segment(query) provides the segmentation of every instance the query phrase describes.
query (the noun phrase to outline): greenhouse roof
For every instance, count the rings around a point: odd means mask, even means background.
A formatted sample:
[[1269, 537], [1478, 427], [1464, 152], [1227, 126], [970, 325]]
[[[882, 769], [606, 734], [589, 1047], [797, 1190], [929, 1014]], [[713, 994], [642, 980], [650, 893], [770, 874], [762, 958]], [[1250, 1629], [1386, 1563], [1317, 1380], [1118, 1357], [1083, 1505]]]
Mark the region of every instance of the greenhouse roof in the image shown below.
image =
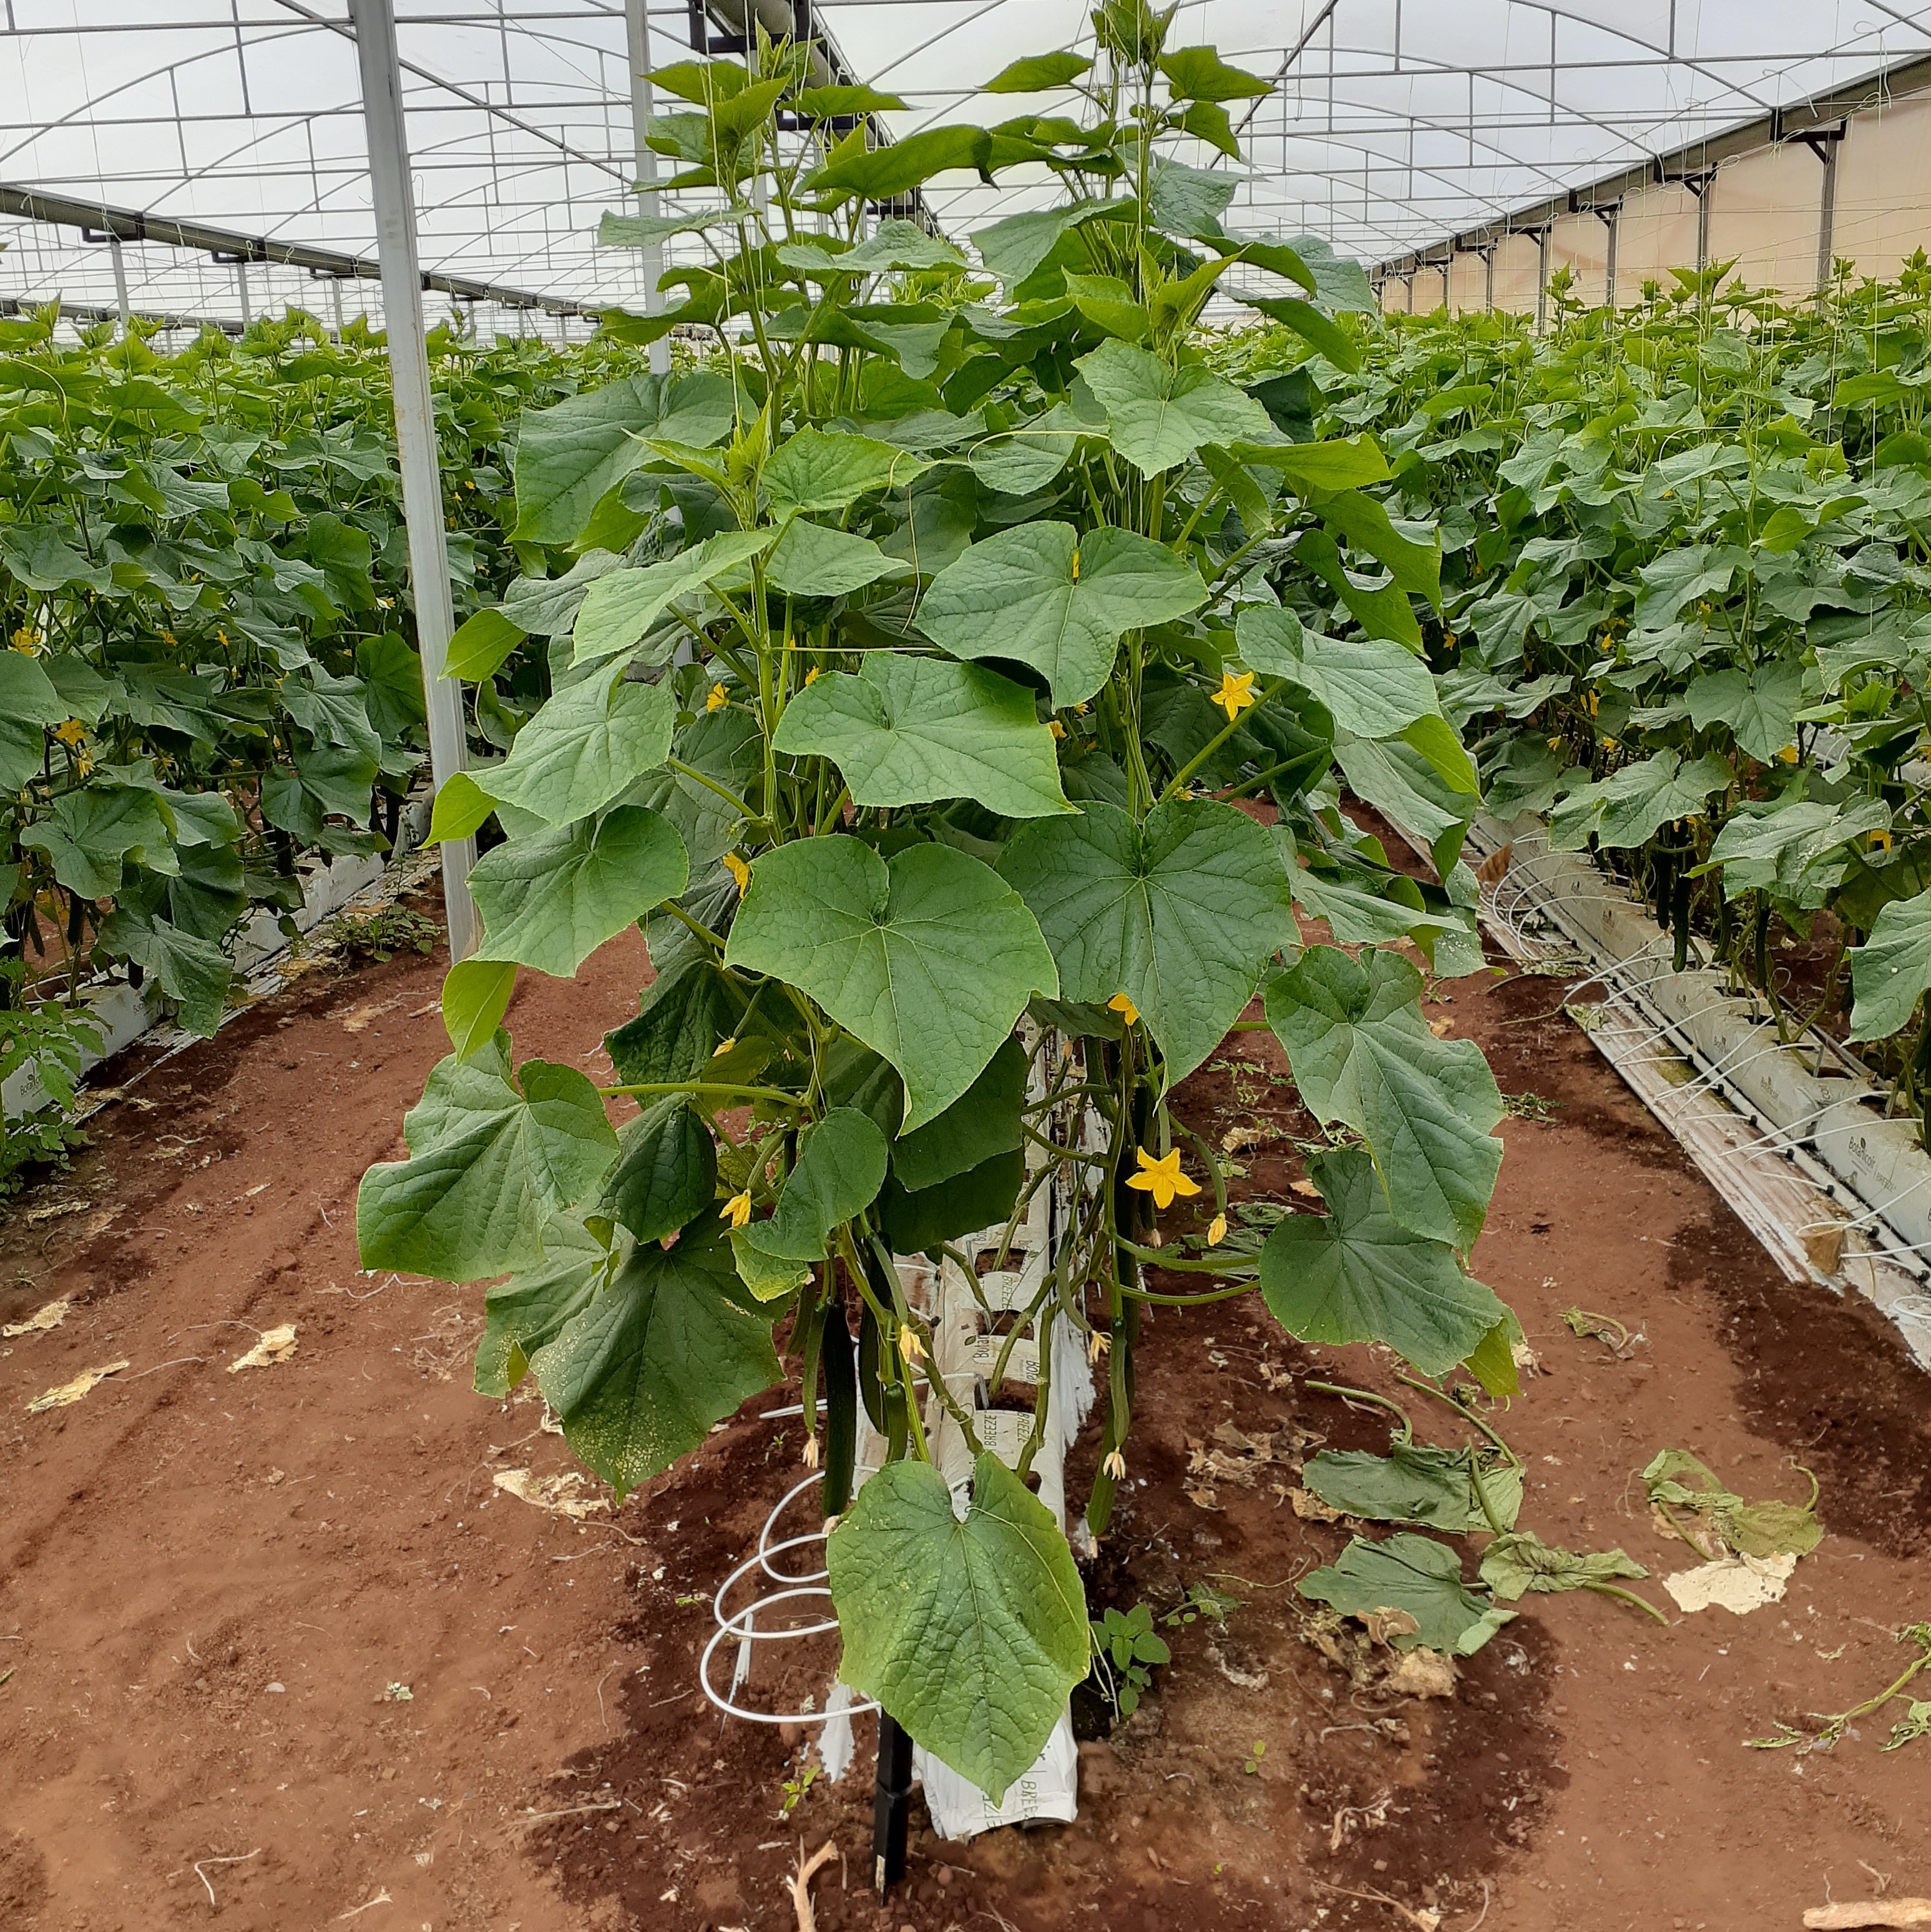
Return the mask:
[[[1369, 263], [1388, 261], [1825, 94], [1856, 87], [1931, 52], [1931, 6], [1855, 0], [1201, 0], [1181, 8], [1169, 44], [1207, 43], [1276, 83], [1267, 98], [1234, 107], [1249, 159], [1227, 224], [1255, 235], [1318, 234]], [[373, 262], [375, 241], [355, 51], [345, 0], [6, 0], [0, 94], [0, 298], [113, 308], [110, 252], [76, 224], [22, 218], [33, 195], [265, 242], [298, 259], [238, 273], [212, 250], [132, 240], [122, 253], [136, 310], [227, 317], [290, 301], [327, 314], [328, 263]], [[398, 0], [399, 37], [424, 271], [559, 304], [642, 306], [639, 258], [594, 245], [601, 213], [625, 206], [635, 172], [624, 0]], [[1081, 0], [815, 0], [817, 32], [845, 75], [896, 93], [907, 106], [884, 117], [892, 134], [1054, 106], [1052, 96], [979, 98], [978, 86], [1015, 56], [1091, 42]], [[955, 235], [1057, 195], [1042, 170], [1017, 169], [989, 188], [970, 176], [940, 177], [925, 196], [939, 224]], [[730, 22], [714, 0], [708, 22], [692, 5], [651, 5], [647, 22], [654, 64], [690, 58], [694, 29], [715, 39]], [[374, 281], [335, 282], [351, 313], [379, 309]]]

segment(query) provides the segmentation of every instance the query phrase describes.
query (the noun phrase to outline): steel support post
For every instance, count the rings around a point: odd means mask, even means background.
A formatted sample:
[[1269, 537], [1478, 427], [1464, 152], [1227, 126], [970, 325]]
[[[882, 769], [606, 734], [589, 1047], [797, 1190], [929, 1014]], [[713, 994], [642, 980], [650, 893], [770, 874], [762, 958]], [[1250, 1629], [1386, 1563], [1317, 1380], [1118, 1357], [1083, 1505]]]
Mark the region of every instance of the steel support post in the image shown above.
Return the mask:
[[[466, 743], [460, 682], [442, 676], [454, 622], [438, 448], [426, 351], [421, 281], [401, 97], [393, 0], [349, 0], [361, 74], [412, 581], [430, 735], [433, 779], [437, 790], [463, 768]], [[476, 850], [473, 838], [442, 844], [444, 890], [451, 963], [466, 958], [477, 944], [477, 920], [467, 880]]]
[[[658, 156], [647, 145], [648, 126], [654, 109], [646, 0], [625, 0], [626, 38], [636, 175], [634, 185], [639, 197], [639, 212], [648, 220], [659, 214]], [[645, 313], [652, 316], [661, 314], [665, 303], [658, 283], [666, 267], [663, 244], [653, 243], [642, 250]], [[649, 366], [655, 374], [664, 375], [670, 368], [670, 346], [667, 337], [649, 345]]]
[[130, 333], [130, 308], [121, 243], [119, 236], [110, 234], [109, 238], [121, 335], [124, 341]]

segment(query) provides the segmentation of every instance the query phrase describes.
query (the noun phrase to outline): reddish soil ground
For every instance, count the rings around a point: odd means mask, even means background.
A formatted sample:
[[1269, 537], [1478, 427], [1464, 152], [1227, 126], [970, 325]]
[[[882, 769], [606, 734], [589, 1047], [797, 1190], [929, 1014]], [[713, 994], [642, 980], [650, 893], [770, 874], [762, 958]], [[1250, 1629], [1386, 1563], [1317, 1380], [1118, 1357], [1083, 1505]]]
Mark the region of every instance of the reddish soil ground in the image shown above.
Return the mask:
[[[1931, 1387], [1864, 1306], [1789, 1286], [1566, 1020], [1553, 982], [1495, 975], [1452, 986], [1429, 1013], [1484, 1046], [1520, 1105], [1477, 1270], [1517, 1307], [1543, 1368], [1500, 1423], [1531, 1472], [1524, 1524], [1573, 1549], [1623, 1546], [1660, 1576], [1689, 1557], [1651, 1528], [1635, 1473], [1666, 1444], [1690, 1448], [1747, 1496], [1804, 1496], [1792, 1456], [1817, 1472], [1826, 1537], [1776, 1606], [1651, 1622], [1591, 1595], [1531, 1598], [1444, 1699], [1403, 1699], [1354, 1678], [1315, 1646], [1291, 1580], [1341, 1547], [1343, 1529], [1297, 1518], [1283, 1499], [1311, 1443], [1381, 1448], [1386, 1423], [1301, 1386], [1310, 1376], [1402, 1394], [1425, 1440], [1462, 1440], [1456, 1418], [1399, 1389], [1376, 1351], [1303, 1348], [1247, 1301], [1158, 1316], [1144, 1342], [1129, 1484], [1089, 1580], [1093, 1602], [1171, 1610], [1201, 1582], [1242, 1600], [1228, 1617], [1168, 1630], [1175, 1655], [1134, 1718], [1084, 1750], [1078, 1823], [944, 1844], [915, 1801], [910, 1881], [883, 1908], [867, 1892], [871, 1726], [850, 1775], [782, 1808], [809, 1750], [800, 1734], [721, 1721], [692, 1688], [713, 1588], [797, 1474], [798, 1426], [756, 1400], [688, 1465], [580, 1526], [494, 1489], [497, 1471], [571, 1466], [534, 1398], [489, 1403], [469, 1392], [481, 1292], [356, 1272], [352, 1203], [362, 1168], [399, 1150], [399, 1120], [445, 1044], [434, 1006], [442, 962], [409, 955], [343, 976], [316, 972], [128, 1088], [69, 1174], [21, 1197], [0, 1227], [0, 1319], [73, 1297], [61, 1327], [0, 1342], [0, 1925], [22, 1932], [352, 1926], [358, 1932], [713, 1932], [796, 1924], [784, 1879], [802, 1845], [839, 1849], [814, 1886], [822, 1928], [1306, 1928], [1441, 1924], [1453, 1932], [1792, 1926], [1825, 1898], [1931, 1892], [1931, 1739], [1882, 1756], [1895, 1706], [1823, 1754], [1751, 1751], [1744, 1740], [1871, 1695], [1906, 1660], [1894, 1633], [1931, 1612]], [[1191, 1083], [1183, 1111], [1204, 1132], [1260, 1124], [1245, 1187], [1278, 1195], [1298, 1169], [1281, 1055], [1267, 1035], [1246, 1035]], [[645, 960], [631, 940], [606, 949], [574, 985], [529, 984], [510, 1016], [520, 1052], [595, 1066], [601, 1034], [630, 1012]], [[1267, 1438], [1278, 1459], [1213, 1480], [1213, 1508], [1187, 1495], [1188, 1447], [1224, 1422]], [[752, 1673], [751, 1696], [824, 1694], [829, 1652]], [[1642, 1333], [1627, 1360], [1560, 1323], [1578, 1302]], [[75, 1406], [29, 1416], [28, 1401], [85, 1368], [127, 1363]], [[260, 1330], [294, 1323], [291, 1360], [228, 1373]]]

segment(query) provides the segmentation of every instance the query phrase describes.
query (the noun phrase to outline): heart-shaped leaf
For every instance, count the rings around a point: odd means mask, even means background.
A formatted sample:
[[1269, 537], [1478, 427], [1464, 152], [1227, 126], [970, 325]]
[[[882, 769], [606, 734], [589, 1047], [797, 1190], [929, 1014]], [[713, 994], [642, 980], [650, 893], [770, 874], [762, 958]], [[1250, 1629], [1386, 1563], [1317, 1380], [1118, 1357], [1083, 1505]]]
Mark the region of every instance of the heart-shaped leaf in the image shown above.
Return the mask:
[[1851, 959], [1855, 1000], [1850, 1037], [1857, 1040], [1883, 1039], [1908, 1025], [1919, 998], [1931, 986], [1931, 890], [1907, 899], [1893, 901], [1879, 910], [1866, 944], [1852, 951]]
[[576, 615], [572, 632], [576, 664], [595, 663], [634, 648], [675, 600], [733, 571], [772, 545], [778, 536], [775, 528], [718, 532], [700, 544], [646, 567], [618, 569], [601, 577], [591, 586]]
[[1323, 1123], [1341, 1122], [1366, 1137], [1396, 1221], [1419, 1233], [1468, 1249], [1480, 1233], [1504, 1152], [1492, 1131], [1504, 1115], [1500, 1092], [1485, 1056], [1474, 1041], [1436, 1038], [1420, 1012], [1423, 975], [1408, 960], [1390, 951], [1369, 950], [1357, 961], [1334, 946], [1316, 946], [1267, 985], [1267, 1018], [1285, 1051], [1303, 1100]]
[[587, 817], [613, 802], [637, 778], [662, 765], [668, 754], [677, 706], [668, 685], [629, 682], [620, 665], [558, 691], [519, 732], [508, 758], [487, 773], [490, 795], [559, 826]]
[[673, 1094], [658, 1101], [625, 1128], [620, 1137], [618, 1162], [604, 1186], [602, 1204], [639, 1242], [653, 1241], [684, 1227], [713, 1202], [718, 1168], [715, 1147], [710, 1130], [685, 1096]]
[[835, 1108], [800, 1136], [797, 1162], [786, 1180], [771, 1217], [733, 1232], [732, 1243], [739, 1275], [759, 1300], [775, 1300], [802, 1283], [813, 1265], [825, 1259], [833, 1230], [862, 1212], [877, 1197], [886, 1176], [888, 1153], [885, 1136], [871, 1118], [858, 1108]]
[[507, 1034], [466, 1060], [448, 1057], [432, 1070], [422, 1099], [404, 1119], [407, 1160], [374, 1166], [364, 1174], [358, 1196], [357, 1224], [362, 1266], [398, 1269], [459, 1282], [533, 1264], [542, 1255], [541, 1231], [549, 1215], [587, 1196], [613, 1162], [617, 1143], [595, 1088], [577, 1070], [531, 1059], [511, 1076]]
[[618, 806], [600, 817], [497, 845], [477, 862], [469, 878], [487, 932], [479, 958], [517, 962], [557, 977], [573, 976], [585, 958], [652, 908], [682, 893], [688, 882], [688, 860], [683, 843], [670, 822], [659, 813], [638, 806]]
[[1393, 1648], [1405, 1651], [1420, 1646], [1455, 1655], [1471, 1656], [1514, 1616], [1469, 1590], [1462, 1582], [1459, 1558], [1453, 1549], [1428, 1537], [1402, 1532], [1378, 1544], [1357, 1538], [1349, 1544], [1335, 1564], [1313, 1571], [1296, 1584], [1299, 1594], [1346, 1615], [1363, 1617], [1388, 1610], [1405, 1611], [1417, 1627], [1390, 1634]]
[[1081, 536], [1065, 523], [1044, 522], [1021, 525], [973, 544], [935, 578], [919, 609], [916, 622], [925, 634], [961, 658], [1003, 658], [1028, 665], [1048, 679], [1055, 706], [1067, 706], [1090, 698], [1107, 680], [1120, 638], [1132, 629], [1159, 625], [1188, 614], [1206, 600], [1206, 589], [1192, 566], [1163, 545], [1123, 530], [1106, 526]]
[[1048, 1512], [995, 1456], [982, 1453], [975, 1462], [971, 1505], [963, 1522], [955, 1515], [951, 1492], [936, 1467], [919, 1460], [891, 1462], [868, 1479], [829, 1541], [829, 1584], [844, 1640], [839, 1680], [877, 1702], [927, 1750], [1000, 1802], [1008, 1787], [1033, 1766], [1091, 1659], [1084, 1590], [1067, 1542]]
[[1264, 676], [1283, 677], [1309, 693], [1332, 714], [1338, 726], [1360, 738], [1396, 737], [1406, 726], [1439, 708], [1434, 678], [1426, 663], [1398, 644], [1372, 638], [1334, 639], [1305, 628], [1294, 612], [1279, 607], [1255, 607], [1240, 611], [1236, 622], [1237, 640], [1243, 661]]
[[698, 1221], [667, 1251], [654, 1241], [633, 1246], [600, 1293], [530, 1358], [530, 1366], [573, 1450], [622, 1496], [701, 1444], [711, 1426], [781, 1377], [768, 1323], [741, 1306], [730, 1252], [720, 1224]]
[[1203, 800], [1157, 805], [1140, 826], [1125, 810], [1095, 801], [1078, 818], [1036, 821], [1021, 829], [1008, 843], [999, 868], [1036, 918], [1058, 964], [1063, 998], [1102, 1006], [1124, 992], [1162, 1048], [1170, 1085], [1185, 1078], [1216, 1047], [1250, 998], [1269, 956], [1295, 937], [1287, 878], [1264, 830], [1231, 806]]
[[1119, 454], [1147, 476], [1159, 474], [1189, 458], [1204, 443], [1227, 444], [1271, 437], [1272, 424], [1264, 408], [1248, 394], [1197, 363], [1174, 369], [1146, 350], [1117, 339], [1106, 342], [1075, 364], [1106, 412], [1111, 440]]
[[850, 532], [834, 530], [799, 517], [788, 524], [774, 548], [766, 570], [766, 580], [776, 590], [799, 597], [826, 598], [845, 595], [887, 575], [902, 572], [904, 566], [886, 556], [871, 539]]
[[859, 806], [892, 806], [955, 798], [972, 799], [1002, 817], [1024, 818], [1071, 812], [1060, 788], [1054, 737], [1036, 716], [1034, 699], [1023, 687], [979, 666], [874, 651], [858, 674], [829, 672], [790, 702], [773, 742], [781, 754], [827, 756], [837, 764]]
[[933, 1118], [968, 1088], [1009, 1033], [1032, 992], [1058, 990], [1053, 960], [1031, 914], [991, 868], [949, 846], [920, 843], [883, 860], [856, 838], [833, 836], [793, 842], [759, 858], [728, 939], [727, 965], [782, 978], [817, 1000], [830, 1016], [897, 1067], [907, 1088], [907, 1132]]
[[1465, 1360], [1507, 1312], [1492, 1290], [1464, 1273], [1450, 1245], [1415, 1233], [1394, 1220], [1371, 1160], [1360, 1150], [1347, 1149], [1311, 1159], [1309, 1172], [1332, 1211], [1327, 1216], [1289, 1214], [1270, 1232], [1261, 1252], [1259, 1280], [1270, 1310], [1300, 1340], [1325, 1344], [1375, 1341], [1386, 1344], [1429, 1375], [1443, 1376]]

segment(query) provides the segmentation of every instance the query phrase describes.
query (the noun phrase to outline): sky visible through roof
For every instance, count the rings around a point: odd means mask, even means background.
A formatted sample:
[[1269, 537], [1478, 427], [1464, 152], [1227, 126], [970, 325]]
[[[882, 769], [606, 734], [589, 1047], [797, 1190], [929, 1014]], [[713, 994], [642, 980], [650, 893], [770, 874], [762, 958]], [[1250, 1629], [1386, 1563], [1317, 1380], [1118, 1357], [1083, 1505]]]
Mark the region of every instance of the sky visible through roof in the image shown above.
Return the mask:
[[[1276, 83], [1246, 118], [1246, 166], [1225, 224], [1246, 235], [1315, 234], [1373, 265], [1623, 168], [1931, 53], [1931, 5], [1819, 0], [1195, 0], [1180, 8], [1168, 44], [1207, 44]], [[373, 256], [374, 242], [355, 58], [341, 0], [0, 0], [0, 184]], [[576, 302], [643, 307], [639, 257], [594, 245], [601, 213], [628, 206], [634, 172], [622, 0], [397, 0], [423, 266]], [[893, 132], [1066, 106], [1052, 96], [979, 98], [978, 86], [1018, 56], [1092, 44], [1080, 0], [820, 0], [820, 14], [851, 74], [903, 98]], [[0, 218], [0, 297], [114, 305], [109, 251], [69, 228]], [[243, 298], [234, 268], [166, 246], [133, 242], [123, 254], [136, 309], [236, 317]], [[1059, 195], [1045, 171], [1016, 170], [989, 188], [971, 176], [940, 177], [926, 192], [933, 212], [954, 236]], [[373, 282], [334, 288], [292, 268], [246, 269], [252, 313], [298, 302], [329, 320], [338, 292], [346, 314], [380, 312]], [[682, 4], [651, 7], [652, 60], [689, 58], [690, 13]]]

